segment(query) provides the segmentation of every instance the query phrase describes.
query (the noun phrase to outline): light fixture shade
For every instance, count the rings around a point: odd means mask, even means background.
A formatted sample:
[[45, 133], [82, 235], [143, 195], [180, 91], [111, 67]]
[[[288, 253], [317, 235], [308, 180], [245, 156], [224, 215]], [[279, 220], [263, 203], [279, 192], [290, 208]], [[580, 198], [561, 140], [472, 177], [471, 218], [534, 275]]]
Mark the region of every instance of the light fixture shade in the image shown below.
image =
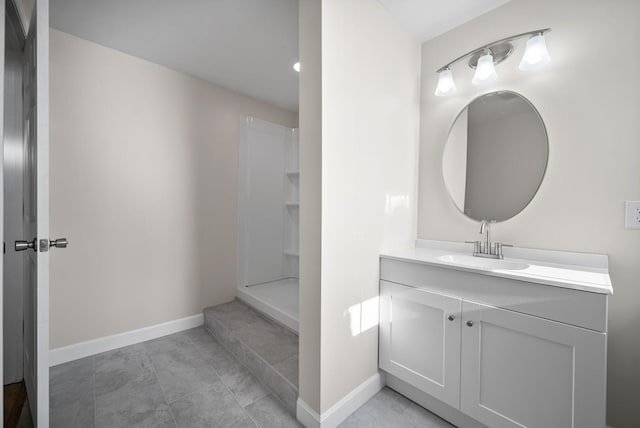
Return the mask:
[[550, 57], [546, 45], [544, 34], [539, 34], [532, 37], [527, 41], [525, 52], [519, 65], [519, 70], [525, 71], [534, 70], [544, 66], [550, 62]]
[[300, 64], [301, 63], [297, 62], [293, 65], [293, 68], [296, 72], [300, 72]]
[[486, 85], [490, 83], [495, 81], [498, 77], [494, 66], [493, 57], [491, 53], [487, 53], [479, 58], [477, 63], [477, 67], [472, 80], [472, 84], [477, 85]]
[[439, 75], [438, 85], [434, 94], [437, 96], [446, 96], [451, 95], [456, 92], [457, 89], [453, 77], [452, 72], [448, 67], [446, 69], [440, 72]]

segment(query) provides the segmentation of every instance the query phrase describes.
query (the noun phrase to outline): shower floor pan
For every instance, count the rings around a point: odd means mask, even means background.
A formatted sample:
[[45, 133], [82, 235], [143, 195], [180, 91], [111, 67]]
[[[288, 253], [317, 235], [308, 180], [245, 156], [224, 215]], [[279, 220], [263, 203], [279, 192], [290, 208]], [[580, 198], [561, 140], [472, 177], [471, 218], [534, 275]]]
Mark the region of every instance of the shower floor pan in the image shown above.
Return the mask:
[[298, 322], [299, 290], [299, 283], [297, 278], [289, 278], [257, 285], [247, 286], [241, 287], [237, 289], [237, 297], [255, 309], [261, 312], [297, 333], [299, 332]]

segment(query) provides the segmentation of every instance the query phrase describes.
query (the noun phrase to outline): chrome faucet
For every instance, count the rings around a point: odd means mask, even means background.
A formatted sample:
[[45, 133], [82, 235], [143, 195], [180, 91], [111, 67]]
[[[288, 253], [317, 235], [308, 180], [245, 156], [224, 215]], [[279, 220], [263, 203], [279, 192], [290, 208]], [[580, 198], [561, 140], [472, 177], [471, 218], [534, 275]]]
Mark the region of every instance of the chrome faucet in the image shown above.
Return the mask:
[[480, 232], [478, 232], [482, 235], [486, 233], [486, 235], [484, 245], [484, 250], [490, 249], [491, 245], [490, 238], [490, 223], [486, 220], [482, 220], [481, 223], [480, 228]]
[[504, 259], [502, 248], [505, 246], [510, 246], [512, 245], [507, 245], [497, 242], [492, 244], [490, 237], [490, 226], [494, 221], [481, 220], [480, 234], [484, 236], [484, 241], [477, 240], [468, 242], [474, 244], [473, 256], [489, 258]]

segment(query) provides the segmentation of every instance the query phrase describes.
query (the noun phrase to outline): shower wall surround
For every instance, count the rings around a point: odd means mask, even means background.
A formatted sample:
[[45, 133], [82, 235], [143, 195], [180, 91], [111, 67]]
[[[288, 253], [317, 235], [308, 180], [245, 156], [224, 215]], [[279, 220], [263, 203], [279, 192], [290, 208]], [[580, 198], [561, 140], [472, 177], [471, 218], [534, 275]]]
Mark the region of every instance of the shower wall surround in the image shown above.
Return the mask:
[[238, 203], [239, 208], [238, 247], [238, 287], [252, 286], [299, 276], [298, 260], [299, 200], [298, 130], [251, 117], [243, 117], [240, 139]]
[[242, 121], [239, 157], [238, 220], [238, 256], [237, 297], [256, 309], [264, 313], [295, 331], [299, 331], [299, 217], [300, 205], [299, 130], [246, 116]]
[[[534, 1], [514, 0], [509, 3], [423, 44], [418, 234], [418, 238], [455, 241], [476, 239], [479, 224], [467, 218], [458, 211], [448, 194], [442, 176], [442, 154], [449, 130], [456, 116], [469, 101], [484, 93], [499, 90], [511, 90], [526, 96], [540, 112], [549, 133], [549, 161], [546, 174], [538, 193], [529, 206], [513, 218], [491, 227], [494, 240], [526, 247], [609, 254], [611, 279], [616, 291], [609, 301], [607, 424], [615, 428], [634, 426], [640, 418], [640, 390], [636, 387], [640, 382], [640, 341], [636, 330], [640, 320], [640, 290], [637, 286], [640, 270], [637, 262], [640, 251], [640, 235], [637, 231], [624, 229], [624, 200], [640, 199], [640, 123], [637, 119], [640, 114], [640, 59], [629, 52], [638, 52], [640, 3], [633, 0], [606, 2], [594, 0]], [[542, 27], [554, 28], [547, 36], [552, 62], [534, 73], [522, 73], [517, 68], [519, 53], [496, 67], [500, 80], [483, 88], [472, 86], [468, 79], [457, 79], [458, 92], [449, 98], [433, 96], [435, 84], [434, 71], [453, 57], [478, 45], [509, 35]]]

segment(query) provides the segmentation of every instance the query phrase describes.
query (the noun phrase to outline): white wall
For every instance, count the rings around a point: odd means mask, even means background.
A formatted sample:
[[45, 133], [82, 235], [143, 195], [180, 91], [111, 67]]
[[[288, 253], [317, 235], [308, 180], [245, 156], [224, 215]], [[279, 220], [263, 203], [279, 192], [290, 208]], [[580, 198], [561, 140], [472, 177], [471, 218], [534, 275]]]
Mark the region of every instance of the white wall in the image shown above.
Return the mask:
[[301, 66], [299, 85], [300, 179], [300, 221], [299, 338], [299, 398], [320, 413], [320, 369], [321, 349], [320, 342], [321, 320], [320, 316], [321, 294], [321, 247], [322, 131], [321, 90], [322, 86], [321, 17], [321, 0], [299, 0], [299, 49]]
[[378, 371], [378, 329], [379, 254], [383, 250], [412, 245], [416, 235], [417, 193], [417, 152], [419, 133], [420, 45], [377, 0], [322, 0], [322, 123], [321, 332], [321, 414]]
[[250, 115], [291, 127], [295, 126], [295, 114], [154, 64], [51, 29], [51, 159], [51, 237], [69, 237], [70, 244], [67, 250], [51, 254], [51, 347], [55, 348], [83, 341], [197, 314], [205, 307], [234, 299], [236, 283], [237, 221], [237, 159], [241, 115]]
[[[477, 223], [465, 218], [455, 207], [446, 191], [442, 178], [442, 154], [449, 128], [457, 113], [469, 102], [482, 93], [502, 89], [520, 92], [535, 105], [546, 124], [549, 136], [549, 164], [541, 188], [531, 204], [514, 218], [492, 227], [495, 240], [527, 247], [569, 250], [609, 254], [614, 291], [609, 308], [608, 371], [608, 424], [616, 428], [637, 426], [640, 415], [640, 333], [640, 295], [639, 278], [640, 230], [624, 230], [624, 200], [640, 200], [640, 61], [637, 55], [640, 38], [640, 2], [633, 0], [602, 1], [594, 0], [514, 0], [509, 3], [459, 27], [423, 45], [419, 207], [418, 236], [422, 238], [463, 241], [477, 238]], [[472, 71], [463, 63], [452, 67], [459, 92], [451, 97], [435, 97], [433, 93], [437, 80], [436, 69], [461, 54], [488, 42], [513, 34], [544, 27], [553, 27], [546, 39], [553, 61], [540, 72], [522, 73], [517, 68], [522, 47], [509, 59], [497, 67], [499, 81], [487, 87], [479, 88], [471, 86]]]

